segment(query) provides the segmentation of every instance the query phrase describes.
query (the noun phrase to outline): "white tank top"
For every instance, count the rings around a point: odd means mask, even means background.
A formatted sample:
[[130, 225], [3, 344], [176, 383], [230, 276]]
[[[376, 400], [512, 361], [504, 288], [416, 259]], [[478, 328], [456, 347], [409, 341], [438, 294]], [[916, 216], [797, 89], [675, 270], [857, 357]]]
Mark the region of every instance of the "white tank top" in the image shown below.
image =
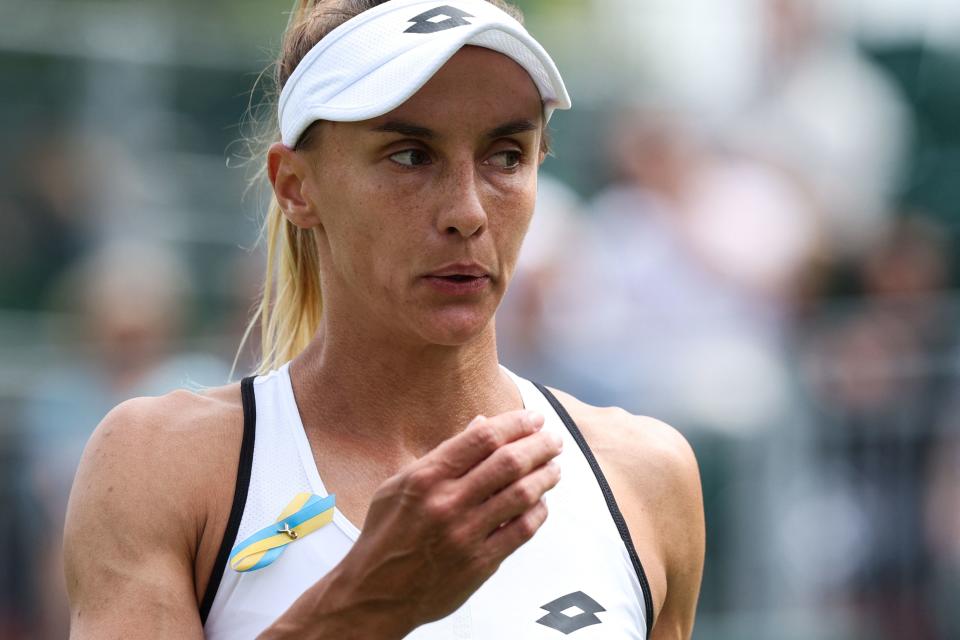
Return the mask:
[[[565, 445], [557, 460], [561, 467], [561, 482], [546, 495], [550, 515], [534, 537], [508, 557], [499, 568], [463, 605], [446, 618], [421, 626], [405, 637], [409, 640], [559, 640], [569, 635], [578, 640], [639, 640], [647, 637], [653, 618], [648, 584], [620, 511], [597, 463], [569, 415], [546, 389], [511, 373], [526, 406], [545, 415], [544, 429], [561, 435]], [[206, 637], [215, 640], [249, 640], [261, 633], [306, 590], [342, 560], [361, 532], [336, 508], [330, 524], [290, 544], [270, 566], [243, 574], [227, 566], [227, 557], [234, 544], [272, 523], [298, 492], [327, 496], [297, 409], [287, 365], [266, 375], [245, 379], [241, 385], [245, 424], [234, 501], [224, 539], [200, 610]]]

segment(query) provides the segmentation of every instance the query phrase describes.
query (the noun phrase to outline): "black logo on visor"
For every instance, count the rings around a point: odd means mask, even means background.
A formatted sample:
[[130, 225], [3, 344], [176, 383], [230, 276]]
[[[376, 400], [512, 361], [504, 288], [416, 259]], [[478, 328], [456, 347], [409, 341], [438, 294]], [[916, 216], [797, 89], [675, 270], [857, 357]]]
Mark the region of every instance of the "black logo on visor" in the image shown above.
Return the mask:
[[407, 21], [415, 23], [403, 33], [432, 33], [470, 24], [466, 19], [474, 16], [454, 7], [443, 5], [422, 13]]
[[[538, 623], [566, 634], [572, 633], [584, 627], [603, 623], [595, 614], [606, 610], [600, 605], [580, 590], [563, 596], [540, 607], [550, 613], [535, 621]], [[573, 608], [575, 615], [568, 615], [567, 611]]]

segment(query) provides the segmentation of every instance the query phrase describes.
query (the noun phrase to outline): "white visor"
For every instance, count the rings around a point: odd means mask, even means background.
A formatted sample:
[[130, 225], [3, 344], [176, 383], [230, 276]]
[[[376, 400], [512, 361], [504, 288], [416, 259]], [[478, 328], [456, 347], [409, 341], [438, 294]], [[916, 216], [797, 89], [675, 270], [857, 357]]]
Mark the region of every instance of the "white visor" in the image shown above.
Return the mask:
[[541, 95], [547, 121], [555, 109], [570, 109], [571, 102], [558, 70], [547, 52], [515, 19], [485, 0], [390, 0], [354, 17], [336, 28], [312, 48], [298, 65], [284, 86], [279, 101], [279, 121], [283, 144], [291, 148], [314, 120], [359, 121], [380, 116], [398, 107], [414, 94], [464, 45], [475, 45], [495, 50], [513, 59], [529, 73]]

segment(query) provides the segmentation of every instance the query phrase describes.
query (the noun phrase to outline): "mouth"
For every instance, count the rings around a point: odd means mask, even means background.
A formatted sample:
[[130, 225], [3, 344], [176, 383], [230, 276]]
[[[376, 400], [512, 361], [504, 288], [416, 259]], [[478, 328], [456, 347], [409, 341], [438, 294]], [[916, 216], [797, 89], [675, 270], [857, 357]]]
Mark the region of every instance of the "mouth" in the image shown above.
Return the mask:
[[454, 275], [442, 276], [431, 276], [454, 282], [469, 282], [478, 279], [478, 277], [485, 277], [483, 276], [474, 276], [463, 274], [452, 274]]
[[452, 295], [467, 295], [483, 290], [491, 280], [490, 275], [483, 269], [476, 265], [451, 265], [424, 276], [424, 280], [435, 290], [442, 293]]
[[426, 275], [429, 277], [452, 278], [463, 279], [485, 277], [489, 276], [488, 271], [476, 263], [458, 263], [445, 266]]

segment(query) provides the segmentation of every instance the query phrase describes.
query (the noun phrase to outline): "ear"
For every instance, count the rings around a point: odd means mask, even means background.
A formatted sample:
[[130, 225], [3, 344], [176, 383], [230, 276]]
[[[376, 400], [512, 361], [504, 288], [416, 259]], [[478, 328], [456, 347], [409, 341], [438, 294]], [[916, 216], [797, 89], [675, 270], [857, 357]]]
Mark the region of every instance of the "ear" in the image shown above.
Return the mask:
[[307, 164], [302, 156], [279, 142], [275, 142], [269, 149], [267, 155], [267, 163], [268, 175], [278, 202], [285, 216], [296, 226], [302, 228], [310, 228], [322, 224], [313, 204], [305, 195], [305, 181], [309, 175]]
[[546, 126], [541, 126], [540, 135], [540, 141], [538, 147], [538, 157], [537, 162], [538, 166], [542, 165], [546, 158], [550, 153], [550, 137]]

